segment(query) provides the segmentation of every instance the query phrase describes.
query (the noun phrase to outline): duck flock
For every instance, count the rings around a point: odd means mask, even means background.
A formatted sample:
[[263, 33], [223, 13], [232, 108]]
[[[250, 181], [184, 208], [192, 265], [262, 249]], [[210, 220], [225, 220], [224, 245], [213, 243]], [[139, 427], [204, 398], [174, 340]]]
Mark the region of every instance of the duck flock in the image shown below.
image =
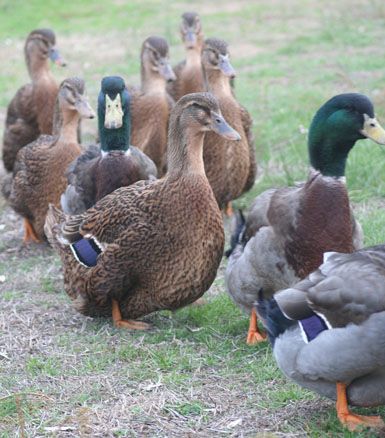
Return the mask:
[[216, 38], [204, 39], [198, 13], [184, 13], [180, 28], [187, 59], [171, 68], [168, 43], [163, 37], [150, 36], [143, 42], [141, 52], [141, 86], [131, 87], [119, 76], [102, 77], [97, 103], [98, 141], [90, 146], [81, 145], [81, 120], [97, 117], [85, 95], [85, 82], [79, 77], [66, 78], [59, 86], [50, 70], [50, 60], [64, 66], [52, 29], [36, 29], [28, 35], [25, 45], [25, 56], [31, 82], [18, 90], [8, 106], [3, 141], [3, 161], [7, 174], [3, 180], [2, 191], [9, 204], [24, 220], [24, 242], [48, 242], [61, 258], [64, 276], [64, 288], [78, 311], [85, 315], [111, 317], [115, 326], [123, 329], [146, 330], [150, 325], [137, 319], [159, 310], [179, 308], [194, 303], [211, 287], [224, 252], [225, 235], [223, 223], [224, 215], [235, 217], [225, 277], [227, 292], [251, 319], [246, 343], [271, 342], [277, 364], [284, 374], [302, 386], [335, 400], [338, 419], [351, 431], [359, 427], [384, 427], [381, 417], [354, 415], [347, 406], [377, 406], [385, 403], [385, 245], [363, 248], [363, 232], [352, 211], [345, 182], [345, 167], [349, 152], [359, 140], [367, 138], [385, 145], [385, 132], [376, 119], [370, 99], [363, 94], [349, 93], [334, 96], [318, 109], [310, 125], [308, 139], [310, 169], [306, 180], [293, 187], [271, 188], [255, 198], [247, 214], [232, 211], [232, 202], [254, 186], [257, 170], [251, 115], [236, 99], [235, 73], [230, 61], [227, 42]]

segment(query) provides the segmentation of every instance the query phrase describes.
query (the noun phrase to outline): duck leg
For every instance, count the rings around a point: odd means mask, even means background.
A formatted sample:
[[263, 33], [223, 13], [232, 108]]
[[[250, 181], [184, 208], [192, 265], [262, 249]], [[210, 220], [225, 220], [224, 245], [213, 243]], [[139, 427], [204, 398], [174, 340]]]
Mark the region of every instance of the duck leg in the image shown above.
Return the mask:
[[233, 212], [232, 203], [230, 202], [228, 202], [225, 209], [225, 214], [227, 217], [231, 217], [233, 216]]
[[32, 225], [28, 219], [24, 219], [24, 236], [23, 240], [25, 244], [31, 240], [37, 243], [41, 243], [42, 242], [36, 234], [36, 233]]
[[257, 315], [255, 310], [254, 307], [251, 311], [249, 327], [247, 338], [247, 344], [251, 345], [256, 344], [262, 342], [266, 340], [266, 334], [262, 333], [261, 332], [258, 327], [257, 320]]
[[378, 416], [366, 416], [354, 414], [350, 412], [348, 407], [346, 391], [347, 385], [338, 381], [336, 384], [337, 396], [337, 400], [336, 405], [337, 415], [340, 421], [348, 430], [353, 431], [359, 427], [367, 427], [380, 428], [384, 426], [385, 424], [382, 419]]
[[126, 320], [122, 319], [122, 317], [118, 302], [117, 301], [113, 299], [112, 302], [112, 316], [114, 324], [114, 326], [118, 328], [122, 328], [134, 330], [146, 330], [152, 327], [148, 324], [140, 321]]

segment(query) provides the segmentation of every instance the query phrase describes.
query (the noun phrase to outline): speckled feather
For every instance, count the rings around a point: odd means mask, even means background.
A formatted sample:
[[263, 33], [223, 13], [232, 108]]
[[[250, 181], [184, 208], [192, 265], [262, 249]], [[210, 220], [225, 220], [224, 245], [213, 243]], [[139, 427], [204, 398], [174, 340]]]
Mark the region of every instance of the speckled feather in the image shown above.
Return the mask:
[[[50, 242], [59, 253], [63, 261], [65, 289], [72, 298], [77, 309], [86, 315], [111, 315], [111, 298], [117, 298], [124, 318], [136, 318], [161, 309], [175, 309], [193, 302], [205, 292], [214, 280], [223, 253], [224, 233], [221, 215], [209, 184], [204, 174], [201, 153], [204, 138], [195, 153], [198, 158], [199, 172], [191, 172], [185, 166], [190, 160], [183, 151], [188, 146], [183, 139], [187, 132], [184, 127], [170, 127], [169, 145], [177, 164], [163, 179], [151, 182], [141, 181], [128, 187], [121, 188], [103, 198], [93, 207], [80, 216], [68, 217], [52, 206], [48, 215], [45, 229]], [[63, 238], [73, 242], [82, 236], [94, 236], [104, 249], [95, 267], [85, 268], [75, 260], [68, 245], [63, 243]], [[187, 95], [175, 109], [170, 123], [179, 126], [181, 112], [185, 111], [186, 105], [199, 99], [202, 104], [213, 106], [217, 110], [217, 104], [209, 94]], [[195, 134], [190, 138], [197, 138]]]

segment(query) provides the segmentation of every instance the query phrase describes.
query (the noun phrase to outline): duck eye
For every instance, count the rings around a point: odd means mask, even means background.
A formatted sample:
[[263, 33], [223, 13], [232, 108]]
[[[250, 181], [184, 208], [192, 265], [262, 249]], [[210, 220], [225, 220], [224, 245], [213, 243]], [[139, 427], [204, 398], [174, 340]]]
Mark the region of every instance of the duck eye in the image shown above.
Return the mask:
[[216, 117], [216, 122], [219, 124], [222, 122], [221, 119], [217, 118]]
[[371, 122], [370, 125], [371, 127], [375, 127], [377, 125], [375, 123]]

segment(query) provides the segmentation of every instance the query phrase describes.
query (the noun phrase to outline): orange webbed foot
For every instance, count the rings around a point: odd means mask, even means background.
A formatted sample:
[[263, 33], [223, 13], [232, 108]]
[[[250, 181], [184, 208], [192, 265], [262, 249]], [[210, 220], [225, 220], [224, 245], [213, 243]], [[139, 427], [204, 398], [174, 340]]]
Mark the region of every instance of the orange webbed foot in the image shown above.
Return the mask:
[[350, 431], [354, 431], [360, 428], [366, 427], [375, 428], [381, 428], [385, 426], [385, 424], [381, 417], [377, 416], [366, 416], [349, 413], [345, 414], [339, 414], [338, 417], [341, 423]]
[[266, 340], [266, 334], [262, 333], [261, 332], [258, 327], [257, 320], [257, 315], [255, 310], [254, 307], [251, 311], [249, 327], [246, 343], [250, 345], [253, 345], [258, 343], [263, 342]]
[[147, 330], [151, 328], [151, 325], [144, 322], [131, 320], [125, 320], [121, 319], [123, 320], [114, 320], [114, 326], [118, 328], [122, 328], [132, 330]]
[[254, 345], [266, 341], [266, 334], [262, 333], [258, 330], [259, 331], [249, 331], [247, 337], [246, 343], [249, 345]]
[[122, 317], [118, 301], [114, 299], [112, 301], [112, 319], [113, 317], [114, 326], [118, 328], [122, 328], [132, 330], [147, 330], [151, 328], [150, 324], [148, 324], [144, 322], [139, 321], [129, 320], [122, 319]]
[[377, 416], [366, 416], [350, 413], [348, 406], [346, 392], [347, 384], [340, 382], [336, 382], [336, 388], [337, 400], [336, 405], [337, 415], [342, 425], [344, 425], [349, 431], [353, 431], [359, 428], [369, 427], [374, 428], [381, 428], [385, 426], [385, 424], [381, 417]]
[[38, 243], [42, 243], [42, 241], [37, 235], [32, 225], [29, 221], [28, 219], [24, 219], [24, 235], [23, 242], [26, 243], [27, 243], [32, 240], [33, 242]]

